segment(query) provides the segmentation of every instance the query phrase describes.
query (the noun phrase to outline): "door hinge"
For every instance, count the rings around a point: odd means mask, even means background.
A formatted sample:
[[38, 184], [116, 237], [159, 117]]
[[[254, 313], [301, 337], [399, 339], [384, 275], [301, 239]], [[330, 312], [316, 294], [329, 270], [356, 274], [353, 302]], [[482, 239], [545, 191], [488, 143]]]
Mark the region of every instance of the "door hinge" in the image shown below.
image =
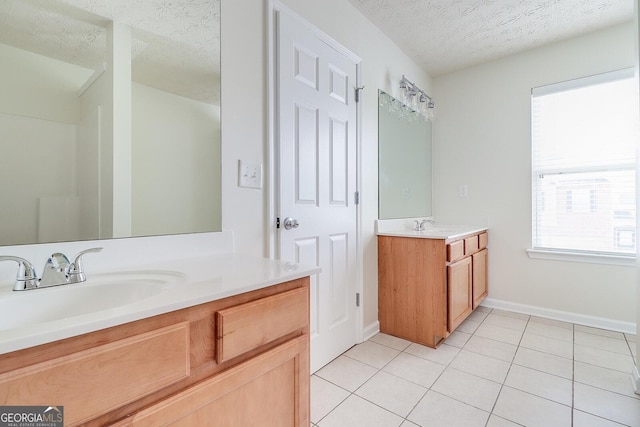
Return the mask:
[[360, 102], [361, 97], [360, 93], [364, 88], [364, 86], [360, 87], [356, 87], [355, 90], [355, 102], [358, 103]]
[[279, 229], [280, 227], [280, 219], [278, 216], [276, 219], [276, 229]]
[[360, 203], [360, 195], [359, 191], [356, 191], [354, 194], [354, 203], [357, 205], [361, 204]]
[[356, 307], [360, 307], [360, 293], [356, 293]]

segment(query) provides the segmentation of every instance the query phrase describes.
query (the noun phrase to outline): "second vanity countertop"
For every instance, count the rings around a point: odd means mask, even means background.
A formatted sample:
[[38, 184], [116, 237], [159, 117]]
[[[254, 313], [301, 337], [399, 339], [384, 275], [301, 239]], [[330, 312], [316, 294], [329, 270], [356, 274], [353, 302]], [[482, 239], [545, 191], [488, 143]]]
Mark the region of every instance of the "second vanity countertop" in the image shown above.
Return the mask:
[[438, 225], [425, 224], [424, 231], [415, 231], [409, 223], [401, 225], [385, 226], [381, 226], [378, 222], [378, 228], [377, 235], [382, 236], [408, 237], [419, 238], [453, 240], [461, 237], [486, 231], [489, 228], [480, 226], [454, 225]]
[[[24, 322], [14, 326], [6, 327], [12, 320], [10, 314], [4, 313], [0, 322], [0, 354], [6, 353], [115, 326], [153, 316], [213, 301], [319, 273], [321, 268], [235, 254], [223, 254], [165, 262], [160, 265], [145, 265], [132, 269], [103, 274], [87, 271], [87, 282], [26, 291], [12, 291], [13, 281], [0, 280], [0, 304], [9, 302], [17, 310], [33, 310], [30, 297], [47, 300], [47, 305], [60, 304], [64, 310], [65, 299], [55, 300], [62, 295], [72, 295], [75, 286], [78, 290], [84, 286], [83, 293], [90, 299], [86, 301], [87, 306], [91, 306], [91, 287], [94, 282], [114, 280], [131, 287], [139, 286], [138, 276], [152, 282], [157, 275], [167, 282], [167, 287], [151, 296], [144, 295], [144, 287], [140, 285], [141, 299], [111, 308], [92, 310], [88, 308], [85, 313], [55, 320]], [[38, 312], [33, 316], [38, 319]], [[130, 279], [131, 285], [125, 283]]]

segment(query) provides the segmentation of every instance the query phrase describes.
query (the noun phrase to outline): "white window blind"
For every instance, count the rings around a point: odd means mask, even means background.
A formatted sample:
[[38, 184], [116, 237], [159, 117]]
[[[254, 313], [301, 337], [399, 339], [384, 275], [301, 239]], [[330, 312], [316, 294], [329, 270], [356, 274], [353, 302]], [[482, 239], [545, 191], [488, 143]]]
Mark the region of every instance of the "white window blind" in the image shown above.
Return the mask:
[[635, 160], [638, 129], [637, 93], [632, 70], [625, 70], [532, 89], [532, 119], [533, 249], [595, 254], [634, 256], [636, 245]]

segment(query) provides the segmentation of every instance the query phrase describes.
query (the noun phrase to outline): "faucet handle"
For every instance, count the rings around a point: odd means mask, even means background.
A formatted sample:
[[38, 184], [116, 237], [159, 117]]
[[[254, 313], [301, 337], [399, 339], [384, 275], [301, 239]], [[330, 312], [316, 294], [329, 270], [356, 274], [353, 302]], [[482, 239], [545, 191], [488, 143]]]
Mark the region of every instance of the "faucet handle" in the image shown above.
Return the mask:
[[69, 272], [70, 280], [75, 283], [85, 281], [86, 279], [82, 262], [82, 256], [88, 253], [95, 253], [100, 252], [104, 249], [101, 247], [97, 247], [84, 250], [78, 253], [75, 258], [72, 264], [70, 264], [68, 272]]
[[16, 261], [19, 265], [19, 269], [16, 278], [16, 282], [14, 286], [14, 290], [23, 290], [34, 289], [39, 286], [39, 281], [36, 274], [35, 269], [29, 261], [23, 258], [14, 256], [0, 256], [0, 261]]

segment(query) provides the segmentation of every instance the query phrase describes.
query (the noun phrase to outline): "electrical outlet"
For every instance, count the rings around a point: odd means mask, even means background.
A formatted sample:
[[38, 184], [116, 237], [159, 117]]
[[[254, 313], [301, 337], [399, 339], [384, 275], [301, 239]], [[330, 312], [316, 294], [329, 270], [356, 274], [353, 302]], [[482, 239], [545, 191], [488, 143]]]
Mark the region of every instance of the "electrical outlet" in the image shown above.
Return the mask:
[[246, 163], [241, 160], [239, 162], [239, 187], [254, 188], [258, 189], [262, 188], [262, 165], [258, 164]]
[[459, 197], [465, 198], [468, 197], [468, 185], [464, 184], [463, 184], [459, 186]]
[[411, 189], [409, 188], [403, 188], [402, 193], [402, 199], [411, 199]]

